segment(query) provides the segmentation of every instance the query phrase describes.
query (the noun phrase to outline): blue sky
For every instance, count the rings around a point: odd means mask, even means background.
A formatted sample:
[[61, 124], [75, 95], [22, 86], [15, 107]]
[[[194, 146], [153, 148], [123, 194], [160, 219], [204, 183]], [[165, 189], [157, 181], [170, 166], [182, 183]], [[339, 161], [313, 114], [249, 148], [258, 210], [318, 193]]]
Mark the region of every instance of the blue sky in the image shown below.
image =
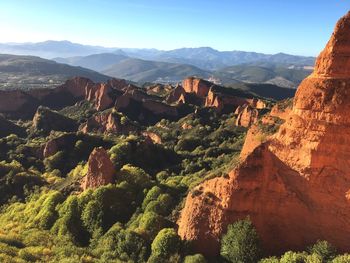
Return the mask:
[[337, 20], [350, 9], [350, 1], [340, 0], [165, 0], [11, 0], [0, 0], [0, 42], [36, 42], [50, 39], [55, 40], [68, 40], [79, 43], [113, 47], [156, 48], [166, 50], [184, 47], [193, 47], [208, 46], [221, 50], [240, 50], [270, 53], [284, 52], [293, 54], [308, 55], [317, 55], [328, 40]]

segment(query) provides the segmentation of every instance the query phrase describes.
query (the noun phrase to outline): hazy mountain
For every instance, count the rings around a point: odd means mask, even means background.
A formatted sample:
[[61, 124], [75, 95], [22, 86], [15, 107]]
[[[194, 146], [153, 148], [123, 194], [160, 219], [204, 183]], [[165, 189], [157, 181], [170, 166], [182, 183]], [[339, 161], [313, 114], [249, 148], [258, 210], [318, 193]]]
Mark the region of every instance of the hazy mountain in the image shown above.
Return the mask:
[[6, 43], [0, 44], [0, 53], [12, 54], [17, 55], [28, 55], [37, 56], [45, 58], [64, 57], [83, 56], [100, 53], [112, 52], [116, 50], [116, 48], [108, 48], [97, 46], [84, 45], [70, 42], [68, 41], [53, 41], [49, 40], [44, 42], [34, 43]]
[[81, 56], [85, 56], [102, 53], [114, 53], [118, 55], [126, 55], [132, 57], [141, 59], [193, 65], [206, 70], [217, 70], [222, 68], [239, 64], [257, 62], [266, 62], [281, 63], [293, 65], [313, 66], [314, 62], [314, 57], [309, 57], [297, 56], [280, 53], [272, 55], [253, 52], [235, 51], [219, 51], [209, 47], [189, 48], [182, 48], [168, 51], [164, 51], [155, 49], [146, 49], [122, 48], [122, 54], [119, 48], [109, 48], [97, 46], [83, 45], [66, 41], [47, 41], [38, 43], [20, 43], [0, 44], [0, 53], [4, 53], [22, 55], [33, 55], [48, 58], [63, 58]]
[[122, 50], [130, 56], [136, 57], [138, 58], [159, 61], [193, 65], [206, 70], [217, 70], [226, 67], [239, 64], [258, 62], [268, 62], [280, 64], [284, 64], [302, 66], [314, 66], [315, 58], [311, 57], [297, 56], [280, 53], [273, 55], [252, 52], [236, 51], [220, 51], [207, 47], [201, 47], [199, 48], [184, 48], [167, 51], [160, 51], [156, 52], [153, 50], [147, 50], [136, 52], [130, 52], [126, 49]]
[[107, 69], [101, 72], [107, 75], [118, 78], [122, 78], [138, 82], [175, 82], [180, 81], [184, 78], [188, 76], [192, 76], [209, 77], [210, 73], [204, 70], [198, 68], [191, 65], [187, 65], [174, 63], [160, 62], [143, 60], [134, 58], [128, 58], [121, 61], [111, 66]]
[[86, 56], [81, 56], [66, 58], [54, 58], [55, 61], [61, 63], [88, 68], [97, 71], [102, 71], [119, 62], [122, 60], [126, 59], [129, 57], [122, 51], [118, 51], [119, 54], [111, 53], [105, 53], [97, 54]]
[[88, 69], [80, 67], [76, 67], [37, 57], [31, 56], [23, 56], [0, 54], [0, 89], [10, 89], [19, 88], [24, 89], [42, 87], [49, 87], [61, 84], [66, 80], [74, 76], [80, 76], [89, 78], [95, 81], [106, 81], [109, 77]]
[[274, 84], [283, 87], [294, 88], [298, 86], [301, 81], [311, 73], [311, 69], [308, 67], [306, 68], [302, 66], [290, 66], [287, 64], [275, 64], [268, 62], [270, 63], [250, 64], [236, 65], [219, 70], [214, 73], [214, 77], [219, 79], [225, 83], [229, 83], [234, 82], [230, 80], [237, 80], [245, 82], [261, 83], [265, 83]]

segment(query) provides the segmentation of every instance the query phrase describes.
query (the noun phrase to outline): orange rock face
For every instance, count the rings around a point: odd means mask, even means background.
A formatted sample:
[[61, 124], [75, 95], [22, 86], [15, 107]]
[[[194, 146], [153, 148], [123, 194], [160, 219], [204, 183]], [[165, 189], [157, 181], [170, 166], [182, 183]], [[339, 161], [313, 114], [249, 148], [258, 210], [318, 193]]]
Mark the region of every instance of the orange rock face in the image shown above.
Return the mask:
[[112, 112], [107, 113], [103, 112], [95, 115], [90, 118], [83, 124], [79, 127], [79, 130], [84, 133], [94, 132], [97, 133], [106, 133], [127, 134], [132, 131], [136, 131], [139, 129], [133, 125], [124, 123], [122, 123], [121, 118], [120, 116], [115, 114]]
[[214, 255], [218, 253], [220, 236], [226, 231], [227, 225], [239, 219], [249, 216], [262, 239], [266, 254], [277, 253], [287, 250], [302, 250], [319, 239], [327, 240], [343, 251], [350, 251], [348, 239], [350, 232], [350, 120], [349, 114], [350, 106], [350, 12], [339, 21], [329, 43], [317, 60], [314, 73], [302, 82], [297, 91], [291, 111], [277, 133], [250, 153], [246, 152], [246, 158], [238, 167], [231, 171], [228, 178], [215, 178], [200, 185], [187, 196], [186, 203], [179, 220], [179, 234], [183, 239], [192, 240], [197, 250], [208, 255]]
[[88, 161], [88, 171], [86, 176], [85, 176], [81, 185], [81, 189], [85, 190], [89, 188], [96, 188], [100, 186], [108, 184], [113, 182], [114, 168], [112, 163], [108, 156], [107, 152], [101, 147], [99, 148], [95, 148], [91, 154]]
[[239, 126], [248, 127], [250, 126], [258, 120], [259, 112], [258, 110], [248, 105], [243, 106], [245, 107], [240, 107], [238, 111], [238, 114], [236, 120], [236, 125]]
[[146, 132], [148, 131], [142, 133], [142, 135], [152, 143], [157, 144], [162, 144], [162, 139], [158, 134], [151, 132]]
[[199, 97], [203, 98], [207, 96], [210, 88], [212, 85], [213, 84], [209, 82], [198, 78], [190, 77], [183, 81], [183, 87], [186, 93], [194, 93]]

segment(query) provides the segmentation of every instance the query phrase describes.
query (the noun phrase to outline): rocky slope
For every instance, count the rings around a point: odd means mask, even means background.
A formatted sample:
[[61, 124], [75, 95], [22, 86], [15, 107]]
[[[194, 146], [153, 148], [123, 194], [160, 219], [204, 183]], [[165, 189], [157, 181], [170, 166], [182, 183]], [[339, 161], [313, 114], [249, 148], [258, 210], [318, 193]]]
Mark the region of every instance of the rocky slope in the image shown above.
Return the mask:
[[319, 239], [326, 239], [343, 251], [350, 249], [348, 238], [350, 234], [350, 210], [349, 201], [350, 177], [349, 162], [350, 150], [348, 140], [350, 120], [348, 114], [350, 107], [349, 99], [350, 77], [350, 12], [337, 23], [334, 33], [326, 47], [317, 60], [314, 72], [298, 88], [292, 110], [278, 132], [259, 146], [242, 161], [240, 165], [230, 172], [229, 176], [210, 180], [200, 185], [187, 196], [186, 203], [179, 220], [179, 234], [183, 239], [192, 240], [197, 250], [210, 255], [218, 254], [220, 236], [225, 232], [227, 225], [241, 218], [250, 217], [262, 239], [266, 253], [277, 253], [291, 249], [299, 250]]

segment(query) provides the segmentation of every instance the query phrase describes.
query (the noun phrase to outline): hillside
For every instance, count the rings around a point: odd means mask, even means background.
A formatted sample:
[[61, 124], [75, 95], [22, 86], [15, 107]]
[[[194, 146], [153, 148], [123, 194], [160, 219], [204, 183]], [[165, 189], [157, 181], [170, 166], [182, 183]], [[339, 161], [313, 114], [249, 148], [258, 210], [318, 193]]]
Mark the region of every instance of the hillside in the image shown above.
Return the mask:
[[245, 82], [262, 83], [266, 83], [278, 85], [283, 87], [292, 88], [297, 87], [304, 78], [311, 74], [311, 69], [302, 67], [291, 66], [286, 64], [277, 64], [270, 62], [266, 63], [262, 62], [261, 63], [245, 64], [228, 67], [222, 69], [214, 72], [214, 76], [219, 79], [220, 79], [225, 83], [229, 83], [233, 80], [237, 80]]
[[107, 69], [102, 71], [102, 73], [112, 77], [122, 78], [137, 82], [177, 82], [188, 76], [192, 76], [209, 77], [210, 73], [203, 70], [190, 65], [186, 65], [182, 64], [150, 61], [132, 58], [128, 58], [117, 63], [111, 66]]
[[123, 60], [128, 58], [124, 52], [122, 51], [118, 51], [120, 52], [111, 53], [107, 53], [95, 54], [87, 56], [82, 56], [63, 58], [54, 58], [55, 61], [61, 63], [68, 64], [74, 66], [78, 66], [86, 68], [97, 71], [101, 71], [105, 70], [114, 64], [115, 64]]
[[239, 89], [249, 93], [254, 94], [258, 96], [275, 100], [281, 100], [294, 97], [296, 90], [297, 89], [291, 88], [286, 88], [278, 86], [273, 84], [255, 83], [234, 83], [236, 84], [231, 84], [227, 86], [233, 89]]
[[55, 62], [55, 61], [48, 60], [32, 56], [18, 56], [14, 55], [0, 54], [0, 89], [22, 89], [37, 88], [50, 87], [61, 84], [68, 79], [74, 76], [80, 76], [89, 78], [95, 81], [106, 81], [109, 77], [91, 70], [85, 68], [72, 66]]

